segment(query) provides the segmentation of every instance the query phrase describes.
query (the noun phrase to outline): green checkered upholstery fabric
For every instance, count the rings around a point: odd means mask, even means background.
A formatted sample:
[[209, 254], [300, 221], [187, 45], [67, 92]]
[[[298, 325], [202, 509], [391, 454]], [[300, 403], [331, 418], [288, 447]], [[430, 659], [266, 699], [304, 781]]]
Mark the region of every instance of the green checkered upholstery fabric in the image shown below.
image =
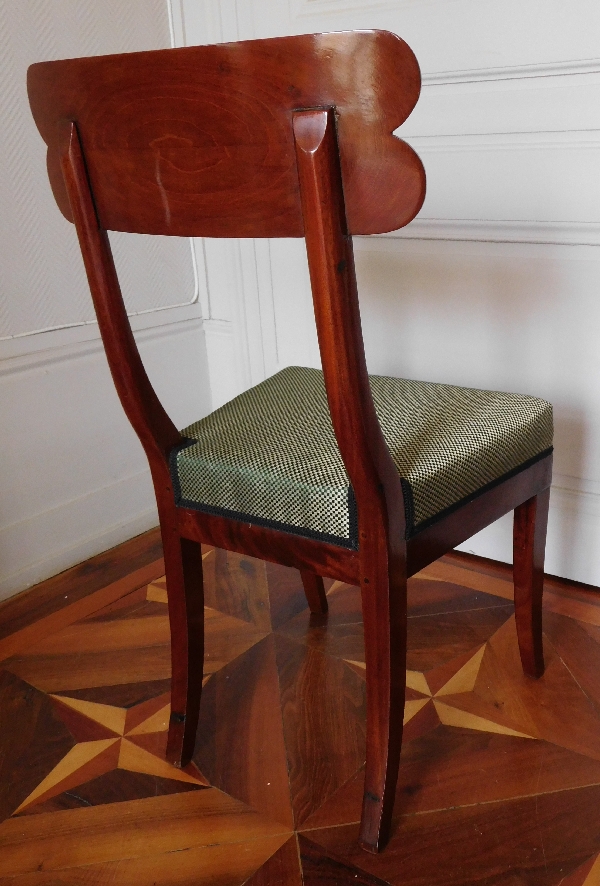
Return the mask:
[[[183, 430], [185, 442], [171, 454], [171, 468], [178, 504], [352, 547], [356, 546], [356, 509], [352, 490], [334, 437], [321, 370], [290, 366]], [[552, 446], [553, 425], [551, 404], [532, 397], [371, 375], [370, 381], [377, 414], [389, 449], [403, 481], [407, 513], [407, 538], [463, 501], [548, 452]]]

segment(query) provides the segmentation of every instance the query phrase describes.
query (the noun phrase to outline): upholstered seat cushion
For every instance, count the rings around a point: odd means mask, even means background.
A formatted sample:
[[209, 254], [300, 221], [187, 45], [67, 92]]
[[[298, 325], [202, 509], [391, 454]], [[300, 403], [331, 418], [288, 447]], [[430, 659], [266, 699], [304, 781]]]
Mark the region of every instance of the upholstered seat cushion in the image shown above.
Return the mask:
[[[186, 442], [171, 453], [171, 468], [178, 504], [352, 547], [356, 546], [356, 505], [332, 429], [321, 370], [290, 366], [182, 431]], [[543, 400], [527, 396], [371, 375], [370, 381], [377, 413], [389, 449], [403, 481], [407, 515], [407, 537], [508, 474], [515, 473], [552, 449], [552, 406]]]

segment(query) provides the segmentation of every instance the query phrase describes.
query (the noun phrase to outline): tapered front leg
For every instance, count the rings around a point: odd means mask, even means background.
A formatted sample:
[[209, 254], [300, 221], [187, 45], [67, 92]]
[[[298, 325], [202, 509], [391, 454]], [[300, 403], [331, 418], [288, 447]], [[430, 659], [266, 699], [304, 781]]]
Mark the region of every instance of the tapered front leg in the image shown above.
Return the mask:
[[386, 566], [382, 564], [375, 577], [363, 577], [361, 590], [364, 627], [367, 692], [367, 731], [365, 784], [359, 841], [362, 847], [371, 852], [378, 852], [384, 847], [389, 837], [397, 780], [402, 740], [406, 675], [406, 576], [394, 575], [391, 583]]
[[171, 690], [171, 711], [166, 756], [168, 761], [179, 768], [190, 762], [193, 753], [198, 722], [203, 673], [204, 641], [204, 610], [201, 544], [180, 537], [174, 532], [163, 541], [171, 634], [171, 653], [172, 667]]
[[545, 547], [550, 489], [548, 488], [517, 507], [514, 512], [513, 563], [515, 615], [520, 654], [524, 672], [533, 677], [540, 677], [544, 671], [544, 664], [542, 638], [542, 603]]
[[328, 603], [322, 577], [310, 571], [300, 570], [304, 590], [311, 613], [325, 615], [328, 611]]

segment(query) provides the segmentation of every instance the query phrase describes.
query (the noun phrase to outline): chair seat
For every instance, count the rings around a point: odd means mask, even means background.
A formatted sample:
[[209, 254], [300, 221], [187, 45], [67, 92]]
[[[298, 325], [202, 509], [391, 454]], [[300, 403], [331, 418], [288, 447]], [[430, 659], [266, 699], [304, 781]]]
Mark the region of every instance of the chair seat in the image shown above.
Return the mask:
[[[353, 493], [335, 440], [321, 370], [290, 366], [183, 430], [184, 443], [171, 453], [171, 471], [178, 505], [328, 541], [347, 547], [357, 547], [357, 518]], [[378, 376], [369, 377], [377, 413], [387, 444], [403, 482], [408, 538], [484, 490], [547, 454], [552, 449], [552, 406], [544, 400], [528, 396]]]

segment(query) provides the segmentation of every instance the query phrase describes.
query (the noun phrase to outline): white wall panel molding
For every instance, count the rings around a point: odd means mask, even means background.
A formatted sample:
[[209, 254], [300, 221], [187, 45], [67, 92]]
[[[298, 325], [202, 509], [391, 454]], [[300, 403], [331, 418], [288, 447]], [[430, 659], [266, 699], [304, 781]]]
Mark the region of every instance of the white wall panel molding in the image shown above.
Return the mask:
[[[274, 372], [276, 347], [272, 303], [271, 267], [268, 243], [250, 239], [232, 240], [206, 239], [202, 245], [206, 261], [207, 295], [208, 311], [206, 315], [207, 345], [209, 349], [209, 366], [213, 356], [218, 362], [218, 367], [211, 371], [211, 386], [216, 383], [220, 391], [214, 390], [215, 405], [222, 403], [225, 389], [220, 381], [224, 367], [220, 354], [210, 344], [214, 332], [220, 339], [227, 328], [228, 344], [224, 346], [229, 349], [228, 372], [236, 377], [225, 388], [235, 396]], [[218, 324], [226, 322], [227, 327]]]
[[378, 13], [400, 10], [417, 2], [428, 6], [440, 0], [290, 0], [292, 15], [296, 18], [303, 18], [319, 16], [343, 16], [344, 14], [365, 12]]
[[419, 217], [407, 227], [379, 237], [393, 239], [467, 241], [505, 243], [539, 244], [573, 246], [600, 246], [600, 223], [517, 221], [464, 220], [423, 218]]
[[[4, 407], [0, 437], [3, 465], [0, 505], [0, 597], [6, 596], [149, 528], [157, 522], [152, 486], [144, 453], [118, 402], [101, 344], [98, 339], [15, 356], [0, 363], [0, 398]], [[201, 318], [150, 328], [136, 332], [142, 358], [152, 383], [176, 425], [182, 427], [206, 414], [210, 407]]]
[[[71, 341], [63, 341], [53, 347], [47, 347], [47, 335], [38, 337], [40, 346], [37, 350], [26, 350], [20, 353], [0, 355], [0, 378], [23, 372], [36, 371], [43, 367], [47, 369], [51, 366], [94, 354], [104, 354], [104, 348], [95, 323], [95, 334], [85, 339], [78, 338]], [[171, 338], [183, 329], [187, 332], [194, 331], [201, 334], [203, 327], [202, 320], [196, 311], [196, 316], [177, 317], [174, 310], [170, 322], [158, 326], [153, 324], [140, 325], [137, 329], [133, 327], [136, 341], [141, 348], [145, 342]]]
[[185, 23], [182, 0], [167, 0], [167, 7], [169, 22], [170, 41], [172, 47], [180, 47], [186, 45]]
[[579, 76], [600, 73], [600, 58], [557, 61], [539, 64], [497, 67], [451, 71], [423, 72], [422, 77], [422, 86], [464, 84], [465, 83], [479, 83], [489, 81], [516, 80], [524, 80], [536, 78]]
[[406, 122], [397, 131], [398, 136], [409, 139], [414, 137], [441, 139], [448, 137], [504, 136], [509, 142], [511, 136], [524, 142], [528, 136], [532, 144], [543, 144], [551, 140], [562, 143], [572, 140], [581, 143], [597, 140], [597, 133], [600, 128], [600, 71], [593, 74], [498, 80], [485, 80], [424, 86], [417, 106]]
[[[562, 152], [577, 149], [585, 149], [596, 150], [600, 149], [600, 129], [589, 128], [583, 130], [551, 131], [490, 132], [459, 134], [445, 134], [426, 136], [410, 136], [405, 138], [417, 152], [433, 152], [500, 151], [554, 149]], [[402, 134], [402, 130], [397, 130], [398, 135]]]
[[[5, 361], [22, 356], [27, 362], [27, 355], [31, 355], [32, 361], [36, 359], [34, 355], [40, 352], [49, 352], [71, 347], [80, 343], [96, 341], [100, 347], [100, 335], [96, 319], [83, 323], [52, 330], [48, 330], [35, 334], [28, 334], [0, 340], [0, 375]], [[197, 320], [203, 316], [199, 301], [188, 305], [162, 309], [130, 316], [130, 321], [134, 334], [147, 329], [168, 327], [175, 323]]]
[[[23, 0], [17, 4], [3, 3], [0, 66], [3, 86], [0, 103], [4, 125], [0, 138], [3, 161], [0, 171], [0, 201], [5, 209], [0, 225], [0, 238], [3, 275], [0, 290], [0, 338], [79, 324], [93, 318], [82, 265], [72, 228], [58, 212], [48, 185], [45, 163], [46, 150], [29, 111], [26, 92], [26, 70], [30, 63], [47, 59], [156, 48], [168, 44], [168, 18], [165, 0], [132, 0], [126, 4], [118, 4], [111, 0], [99, 5], [93, 0], [81, 0], [74, 15], [71, 3], [58, 4], [52, 0]], [[180, 298], [170, 299], [159, 275], [156, 285], [142, 285], [132, 294], [135, 311], [155, 308], [181, 302]], [[172, 268], [189, 266], [189, 250], [184, 258], [178, 246], [166, 247], [168, 265]], [[125, 273], [133, 275], [139, 256], [137, 243], [130, 257], [121, 249]], [[147, 254], [147, 264], [150, 269], [156, 265], [156, 246]], [[191, 300], [184, 283], [185, 301]]]
[[251, 355], [252, 345], [249, 340], [249, 335], [246, 329], [247, 315], [245, 300], [255, 301], [256, 287], [256, 268], [250, 241], [213, 239], [206, 238], [203, 245], [206, 258], [206, 264], [208, 299], [210, 310], [207, 320], [214, 321], [226, 321], [229, 325], [233, 350], [229, 371], [235, 375], [236, 394], [248, 388], [252, 383], [254, 350]]
[[[202, 253], [200, 253], [200, 267], [193, 240], [186, 238], [153, 238], [110, 232], [110, 238], [119, 277], [130, 319], [146, 315], [158, 315], [154, 325], [159, 325], [165, 322], [160, 316], [164, 311], [171, 312], [183, 309], [182, 314], [198, 302], [206, 287]], [[67, 321], [46, 327], [29, 329], [0, 337], [0, 360], [4, 341], [19, 340], [24, 343], [30, 338], [72, 329], [96, 326], [92, 302], [87, 284], [84, 278], [81, 282], [81, 299], [87, 319]], [[69, 225], [73, 244], [77, 243], [74, 229]]]
[[242, 389], [237, 366], [238, 360], [236, 354], [235, 339], [233, 325], [230, 321], [216, 320], [205, 320], [203, 324], [205, 337], [212, 409], [216, 409], [237, 395]]
[[273, 242], [266, 240], [255, 240], [254, 244], [258, 290], [258, 304], [260, 313], [261, 342], [263, 362], [263, 378], [270, 377], [280, 368], [279, 361], [279, 349], [277, 337], [277, 327], [275, 317], [272, 255], [271, 248]]
[[[468, 76], [470, 71], [492, 72], [496, 69], [539, 67], [576, 64], [585, 69], [586, 62], [598, 56], [597, 36], [600, 28], [600, 10], [596, 0], [581, 0], [568, 6], [561, 0], [505, 0], [500, 4], [493, 0], [452, 0], [299, 0], [289, 0], [288, 4], [270, 0], [246, 0], [254, 13], [255, 36], [273, 36], [277, 34], [360, 28], [385, 28], [400, 34], [415, 51], [425, 73], [443, 77]], [[186, 0], [190, 6], [196, 1]]]
[[[87, 492], [54, 508], [0, 528], [0, 549], [3, 558], [0, 580], [0, 601], [99, 552], [108, 549], [157, 525], [158, 519], [149, 470], [145, 469], [101, 488]], [[98, 514], [113, 514], [113, 521], [98, 521]]]
[[[402, 236], [417, 236], [419, 230], [429, 236], [445, 234], [440, 227], [441, 220], [448, 219], [445, 235], [457, 240], [450, 232], [460, 233], [459, 239], [463, 239], [468, 231], [476, 232], [479, 238], [482, 230], [488, 229], [491, 239], [503, 239], [507, 232], [510, 238], [527, 242], [546, 242], [596, 244], [600, 201], [600, 140], [598, 130], [590, 132], [555, 132], [480, 134], [456, 136], [412, 137], [406, 138], [423, 160], [427, 173], [427, 193], [421, 216]], [[481, 220], [482, 226], [473, 225], [473, 220]]]
[[589, 504], [600, 519], [600, 481], [580, 478], [558, 473], [555, 471], [553, 475], [552, 489], [557, 493], [563, 493], [569, 496], [586, 496]]
[[239, 283], [237, 288], [238, 296], [236, 300], [236, 330], [238, 337], [238, 346], [244, 357], [246, 369], [245, 374], [246, 388], [256, 384], [265, 379], [265, 362], [263, 342], [262, 316], [255, 243], [254, 239], [242, 239], [238, 241], [239, 255]]
[[[177, 34], [182, 34], [186, 45], [202, 45], [214, 43], [233, 41], [239, 39], [239, 23], [240, 14], [247, 26], [246, 16], [238, 7], [236, 0], [168, 0], [172, 6], [171, 16], [174, 21], [181, 20], [182, 24]], [[251, 35], [244, 35], [244, 39], [250, 39]]]
[[[3, 85], [0, 103], [4, 125], [0, 137], [3, 162], [0, 172], [0, 246], [2, 273], [0, 284], [0, 450], [3, 469], [0, 476], [0, 596], [6, 596], [140, 532], [157, 522], [145, 456], [119, 404], [101, 345], [74, 227], [60, 215], [48, 184], [43, 143], [30, 114], [26, 92], [27, 65], [43, 60], [156, 49], [186, 41], [181, 0], [173, 0], [170, 18], [167, 0], [103, 0], [23, 0], [2, 4], [0, 15], [0, 71]], [[149, 377], [174, 422], [181, 428], [210, 411], [210, 395], [201, 311], [209, 306], [203, 251], [186, 238], [149, 238], [128, 234], [110, 234], [114, 255], [131, 321]]]
[[[232, 27], [237, 27], [237, 19], [235, 5], [231, 0], [227, 0], [223, 3], [219, 0], [167, 0], [171, 34], [172, 46], [199, 45], [217, 43], [230, 38], [223, 38], [224, 30], [231, 31]], [[225, 20], [225, 30], [223, 25]]]
[[201, 317], [208, 318], [211, 316], [210, 311], [210, 302], [206, 258], [205, 243], [202, 238], [195, 238], [191, 240], [192, 248], [192, 257], [194, 269], [194, 274], [197, 285], [197, 300], [201, 313]]

